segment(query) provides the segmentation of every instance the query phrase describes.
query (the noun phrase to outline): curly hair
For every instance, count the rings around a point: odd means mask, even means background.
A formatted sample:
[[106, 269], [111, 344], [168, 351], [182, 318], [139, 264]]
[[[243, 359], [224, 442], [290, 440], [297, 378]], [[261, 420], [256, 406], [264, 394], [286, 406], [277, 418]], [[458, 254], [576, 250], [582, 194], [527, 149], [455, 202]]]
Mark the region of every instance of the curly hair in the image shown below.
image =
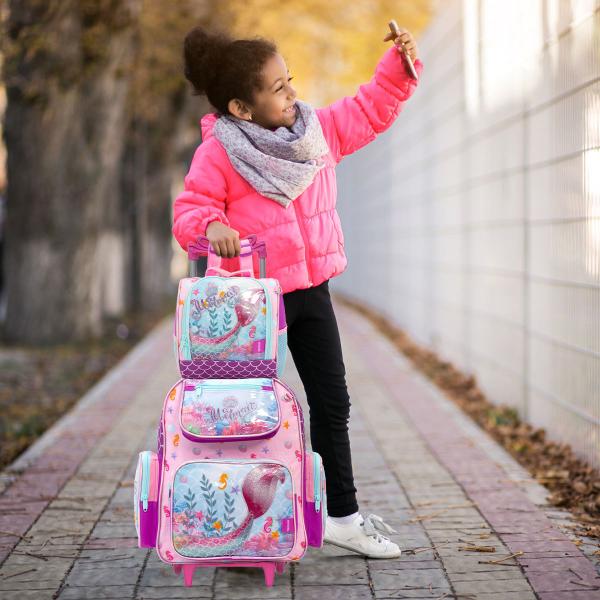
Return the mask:
[[220, 115], [231, 114], [227, 106], [231, 99], [236, 98], [253, 105], [254, 91], [260, 91], [264, 85], [261, 72], [266, 61], [278, 52], [275, 42], [259, 37], [235, 40], [223, 32], [207, 33], [202, 27], [198, 26], [188, 32], [184, 40], [184, 74], [194, 88], [194, 95], [206, 95], [210, 103]]

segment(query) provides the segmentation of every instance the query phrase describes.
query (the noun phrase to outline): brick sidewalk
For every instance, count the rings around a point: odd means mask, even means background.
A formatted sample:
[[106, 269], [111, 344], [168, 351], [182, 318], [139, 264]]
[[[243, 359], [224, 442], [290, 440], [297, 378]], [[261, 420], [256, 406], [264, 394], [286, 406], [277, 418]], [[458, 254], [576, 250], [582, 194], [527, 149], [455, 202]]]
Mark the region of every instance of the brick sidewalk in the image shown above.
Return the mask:
[[[402, 598], [516, 600], [600, 599], [600, 577], [594, 543], [575, 544], [568, 538], [569, 514], [546, 505], [546, 492], [476, 425], [415, 371], [367, 321], [343, 305], [336, 303], [352, 404], [350, 430], [360, 511], [380, 515], [399, 532], [392, 536], [404, 549], [401, 559], [371, 560], [335, 547], [310, 548], [303, 560], [276, 577], [273, 589], [265, 588], [262, 570], [198, 569], [191, 589], [156, 557], [156, 552], [137, 548], [133, 523], [132, 484], [138, 450], [155, 448], [157, 423], [164, 395], [177, 378], [171, 340], [171, 319], [164, 322], [68, 414], [7, 470], [0, 481], [0, 596], [5, 599], [186, 598], [281, 598], [301, 600], [328, 598]], [[290, 358], [284, 378], [301, 397], [308, 428], [308, 412], [300, 380]], [[468, 543], [496, 546], [494, 554], [459, 550]], [[485, 563], [520, 551], [524, 554], [497, 564]]]

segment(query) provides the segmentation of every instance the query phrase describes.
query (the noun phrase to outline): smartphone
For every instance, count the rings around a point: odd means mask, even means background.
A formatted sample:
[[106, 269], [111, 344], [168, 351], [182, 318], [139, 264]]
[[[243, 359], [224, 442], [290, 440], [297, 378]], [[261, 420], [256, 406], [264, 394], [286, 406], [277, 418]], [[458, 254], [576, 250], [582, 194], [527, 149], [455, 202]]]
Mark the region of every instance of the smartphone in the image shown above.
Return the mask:
[[[404, 57], [412, 77], [416, 80], [418, 80], [418, 75], [414, 67], [414, 65], [407, 50], [405, 50], [403, 46], [399, 46], [399, 51], [402, 51]], [[395, 37], [398, 37], [400, 34], [399, 28], [395, 20], [391, 20], [388, 24], [391, 32], [393, 33]]]

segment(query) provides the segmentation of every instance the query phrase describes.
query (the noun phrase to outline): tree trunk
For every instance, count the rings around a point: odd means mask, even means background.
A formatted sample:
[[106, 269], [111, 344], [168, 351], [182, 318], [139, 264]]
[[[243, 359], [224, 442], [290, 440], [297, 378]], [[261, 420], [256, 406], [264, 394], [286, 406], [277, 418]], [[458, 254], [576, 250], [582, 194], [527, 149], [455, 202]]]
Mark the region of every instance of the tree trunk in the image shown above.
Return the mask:
[[8, 99], [5, 120], [5, 140], [7, 148], [7, 225], [5, 266], [7, 289], [5, 336], [11, 342], [42, 343], [79, 339], [101, 333], [102, 319], [105, 314], [117, 314], [124, 309], [125, 253], [120, 201], [119, 172], [123, 148], [129, 78], [125, 76], [132, 53], [134, 24], [140, 9], [140, 0], [56, 0], [50, 3], [43, 0], [11, 0], [9, 11], [5, 73]]

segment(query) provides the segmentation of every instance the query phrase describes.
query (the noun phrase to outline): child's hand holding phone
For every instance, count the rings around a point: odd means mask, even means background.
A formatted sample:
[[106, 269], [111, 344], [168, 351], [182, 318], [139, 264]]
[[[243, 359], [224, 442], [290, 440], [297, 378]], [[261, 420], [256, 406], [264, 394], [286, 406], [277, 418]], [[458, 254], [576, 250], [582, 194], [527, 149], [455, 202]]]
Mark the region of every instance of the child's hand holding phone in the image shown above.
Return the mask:
[[391, 20], [389, 23], [390, 32], [385, 37], [383, 41], [393, 40], [395, 45], [398, 47], [398, 51], [404, 54], [408, 68], [415, 79], [419, 78], [418, 77], [413, 64], [417, 57], [417, 46], [412, 34], [405, 29], [399, 27], [395, 21]]

